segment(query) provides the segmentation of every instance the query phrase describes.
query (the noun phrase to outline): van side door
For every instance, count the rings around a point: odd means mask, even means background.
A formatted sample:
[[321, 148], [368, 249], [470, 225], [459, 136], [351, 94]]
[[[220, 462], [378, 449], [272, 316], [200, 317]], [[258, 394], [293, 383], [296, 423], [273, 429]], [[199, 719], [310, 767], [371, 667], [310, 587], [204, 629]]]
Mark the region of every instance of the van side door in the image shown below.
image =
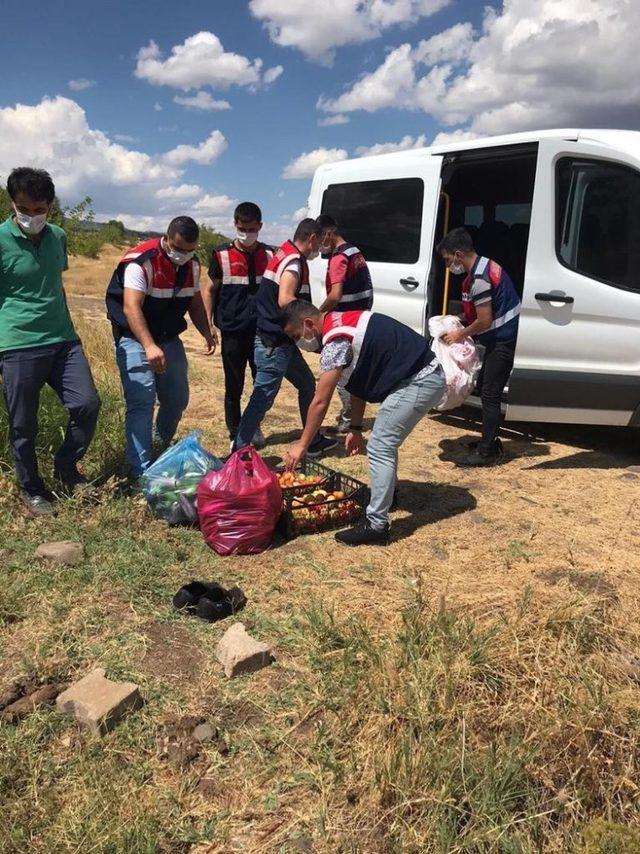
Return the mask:
[[525, 277], [522, 310], [513, 372], [509, 384], [507, 418], [516, 420], [619, 425], [627, 425], [640, 401], [640, 159], [595, 143], [542, 140], [539, 149]]
[[[310, 215], [329, 214], [337, 220], [342, 236], [361, 250], [369, 266], [374, 290], [373, 310], [389, 315], [421, 333], [425, 331], [427, 285], [433, 254], [433, 243], [440, 190], [442, 157], [410, 152], [403, 156], [395, 155], [365, 158], [322, 168], [314, 183], [310, 200]], [[314, 304], [318, 304], [324, 299], [327, 260], [318, 259], [310, 264]]]

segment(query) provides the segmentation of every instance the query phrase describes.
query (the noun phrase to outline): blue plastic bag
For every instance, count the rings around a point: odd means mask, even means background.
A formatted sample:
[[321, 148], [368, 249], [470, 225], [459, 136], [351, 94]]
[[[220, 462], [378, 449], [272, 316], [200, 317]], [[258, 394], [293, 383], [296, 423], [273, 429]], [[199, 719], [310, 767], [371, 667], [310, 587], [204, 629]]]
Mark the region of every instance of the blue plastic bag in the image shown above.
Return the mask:
[[208, 472], [221, 470], [223, 462], [205, 450], [200, 443], [201, 434], [197, 431], [193, 431], [186, 437], [170, 447], [145, 471], [142, 477], [142, 485], [143, 493], [153, 513], [171, 524], [194, 523], [198, 521], [196, 502], [196, 490], [201, 480]]

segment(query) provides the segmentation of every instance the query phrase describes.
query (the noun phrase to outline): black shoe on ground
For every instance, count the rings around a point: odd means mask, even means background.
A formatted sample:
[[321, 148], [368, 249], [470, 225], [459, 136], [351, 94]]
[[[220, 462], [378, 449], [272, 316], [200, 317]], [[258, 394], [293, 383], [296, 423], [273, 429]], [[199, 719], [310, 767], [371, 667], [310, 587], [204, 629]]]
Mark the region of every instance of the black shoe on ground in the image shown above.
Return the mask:
[[68, 492], [74, 494], [89, 493], [93, 487], [91, 483], [77, 469], [67, 470], [56, 469], [54, 472], [54, 477], [62, 486]]
[[34, 517], [41, 518], [55, 516], [56, 512], [52, 502], [48, 496], [43, 494], [30, 494], [24, 490], [20, 490], [19, 496], [21, 501], [29, 513]]
[[367, 520], [366, 520], [351, 528], [334, 534], [336, 541], [349, 546], [370, 545], [388, 545], [390, 537], [390, 529], [388, 524], [383, 530], [377, 530], [372, 528]]
[[306, 455], [312, 459], [320, 457], [326, 452], [336, 447], [338, 443], [337, 439], [321, 436], [311, 444], [308, 449]]
[[480, 440], [471, 441], [468, 446], [471, 452], [460, 461], [459, 465], [467, 467], [477, 467], [490, 466], [494, 465], [502, 459], [504, 455], [504, 451], [502, 443], [500, 439], [496, 438], [492, 449], [489, 453], [480, 449]]

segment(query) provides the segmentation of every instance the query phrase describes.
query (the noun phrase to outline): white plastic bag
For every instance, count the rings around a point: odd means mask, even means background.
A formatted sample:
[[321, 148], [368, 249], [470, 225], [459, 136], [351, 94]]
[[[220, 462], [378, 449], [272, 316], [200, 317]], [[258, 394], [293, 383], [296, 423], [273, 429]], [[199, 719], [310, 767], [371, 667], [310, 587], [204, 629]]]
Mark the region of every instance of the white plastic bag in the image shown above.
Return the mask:
[[447, 385], [443, 398], [436, 409], [441, 411], [455, 408], [463, 404], [474, 388], [481, 365], [481, 360], [476, 346], [472, 338], [468, 337], [459, 342], [452, 345], [447, 344], [440, 338], [446, 333], [458, 330], [463, 328], [461, 321], [455, 315], [433, 316], [429, 321], [429, 333], [433, 337], [432, 348], [445, 373]]

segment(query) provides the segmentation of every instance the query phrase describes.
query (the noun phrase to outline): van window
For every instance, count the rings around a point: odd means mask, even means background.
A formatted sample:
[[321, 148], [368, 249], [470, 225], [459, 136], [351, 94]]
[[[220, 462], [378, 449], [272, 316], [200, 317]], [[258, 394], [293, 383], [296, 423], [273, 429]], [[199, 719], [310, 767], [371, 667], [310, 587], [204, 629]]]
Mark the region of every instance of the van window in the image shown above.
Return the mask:
[[359, 248], [368, 262], [415, 263], [419, 259], [424, 188], [423, 180], [415, 178], [404, 178], [330, 185], [324, 192], [321, 213], [333, 216], [339, 224], [340, 232], [345, 238]]
[[484, 207], [481, 205], [469, 205], [464, 208], [464, 226], [480, 226], [484, 219]]
[[532, 207], [531, 203], [510, 203], [506, 204], [497, 204], [495, 210], [495, 220], [503, 222], [510, 226], [516, 224], [529, 224], [531, 217], [531, 211]]
[[561, 158], [557, 165], [557, 181], [556, 252], [561, 263], [579, 273], [618, 287], [640, 291], [640, 247], [637, 237], [640, 232], [640, 173], [626, 166], [604, 161], [568, 158]]

